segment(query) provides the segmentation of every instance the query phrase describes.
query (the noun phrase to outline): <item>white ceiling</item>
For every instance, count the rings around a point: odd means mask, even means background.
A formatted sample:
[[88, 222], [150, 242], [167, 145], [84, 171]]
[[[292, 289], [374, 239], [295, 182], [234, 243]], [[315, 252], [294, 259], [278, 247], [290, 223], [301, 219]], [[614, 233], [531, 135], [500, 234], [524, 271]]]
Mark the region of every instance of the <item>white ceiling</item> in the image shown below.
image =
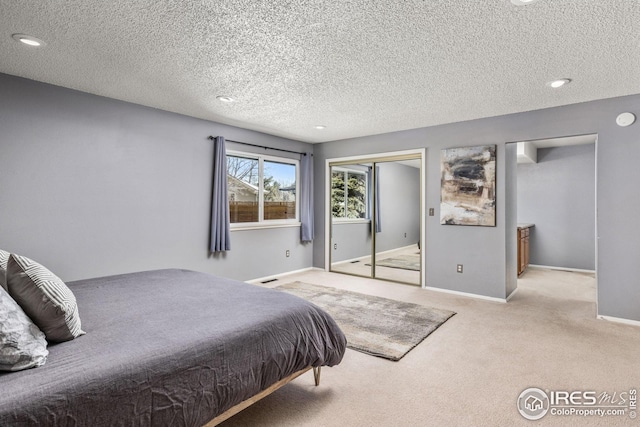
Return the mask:
[[[320, 142], [402, 130], [640, 93], [640, 0], [540, 0], [525, 6], [515, 6], [508, 0], [406, 0], [400, 1], [366, 0], [211, 0], [189, 1], [127, 0], [0, 0], [0, 72], [307, 142]], [[46, 41], [44, 48], [30, 48], [11, 39], [13, 33], [25, 33]], [[573, 79], [573, 83], [554, 91], [544, 83], [563, 76]], [[236, 102], [226, 104], [215, 99], [219, 94], [234, 97]], [[317, 124], [327, 125], [325, 130], [314, 129]]]

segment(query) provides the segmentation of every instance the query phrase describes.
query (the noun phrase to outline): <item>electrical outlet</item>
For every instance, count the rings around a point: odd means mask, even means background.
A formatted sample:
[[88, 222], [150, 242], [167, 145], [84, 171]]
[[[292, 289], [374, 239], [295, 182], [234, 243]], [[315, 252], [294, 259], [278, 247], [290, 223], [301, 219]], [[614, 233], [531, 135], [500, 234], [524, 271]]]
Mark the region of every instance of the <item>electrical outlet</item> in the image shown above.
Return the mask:
[[285, 255], [287, 256], [285, 257], [290, 257], [290, 250], [286, 250]]
[[461, 264], [457, 264], [457, 272], [459, 273], [463, 273], [463, 265]]
[[407, 233], [404, 233], [404, 237], [406, 238], [407, 237]]
[[335, 243], [334, 246], [334, 250], [337, 250], [337, 243]]
[[433, 216], [435, 215], [434, 208], [429, 208], [429, 216]]

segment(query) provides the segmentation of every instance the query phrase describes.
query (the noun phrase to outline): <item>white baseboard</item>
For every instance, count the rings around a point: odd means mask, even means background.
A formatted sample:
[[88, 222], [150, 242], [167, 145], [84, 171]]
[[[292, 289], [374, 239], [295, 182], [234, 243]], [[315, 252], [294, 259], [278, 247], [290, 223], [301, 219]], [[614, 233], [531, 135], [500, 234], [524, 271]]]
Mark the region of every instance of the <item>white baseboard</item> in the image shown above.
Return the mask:
[[340, 261], [333, 263], [333, 266], [336, 266], [345, 264], [354, 263], [357, 261], [363, 261], [366, 259], [370, 259], [370, 255], [367, 255], [359, 257]]
[[324, 271], [324, 269], [313, 267], [309, 267], [301, 269], [287, 272], [269, 276], [244, 281], [247, 283], [254, 284], [258, 284], [268, 280], [279, 279], [291, 275], [305, 272], [313, 270], [317, 270]]
[[[476, 294], [457, 291], [439, 288], [427, 286], [422, 289], [430, 290], [438, 292], [447, 293], [459, 296], [467, 297], [484, 300], [494, 302], [502, 303], [506, 303], [507, 299], [492, 297]], [[510, 296], [514, 294], [512, 293]]]
[[597, 315], [597, 319], [604, 320], [619, 323], [636, 326], [640, 326], [640, 321], [639, 321], [628, 319], [614, 317], [601, 315]]
[[509, 294], [506, 299], [505, 302], [507, 302], [518, 292], [518, 288], [515, 289]]
[[596, 273], [596, 271], [594, 270], [578, 269], [574, 268], [562, 267], [550, 266], [540, 265], [530, 264], [528, 267], [530, 268], [545, 269], [574, 272], [583, 273]]

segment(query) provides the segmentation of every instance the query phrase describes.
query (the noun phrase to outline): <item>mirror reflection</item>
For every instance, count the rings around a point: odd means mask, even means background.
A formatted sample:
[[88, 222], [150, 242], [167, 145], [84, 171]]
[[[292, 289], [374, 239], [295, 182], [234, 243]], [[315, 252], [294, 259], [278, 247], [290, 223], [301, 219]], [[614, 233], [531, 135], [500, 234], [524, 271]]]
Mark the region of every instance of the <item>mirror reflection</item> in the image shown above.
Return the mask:
[[385, 161], [369, 163], [340, 164], [331, 166], [331, 271], [420, 285], [421, 281], [420, 228], [420, 159]]
[[376, 217], [375, 262], [375, 273], [374, 277], [384, 279], [420, 285], [421, 271], [421, 259], [419, 243], [420, 235], [420, 163], [418, 159], [405, 161], [383, 162], [376, 163], [378, 204], [379, 213]]
[[372, 277], [371, 254], [372, 243], [371, 224], [372, 209], [371, 204], [372, 172], [372, 164], [363, 163], [337, 166], [331, 166], [331, 213], [332, 217], [331, 266], [332, 271], [367, 277]]

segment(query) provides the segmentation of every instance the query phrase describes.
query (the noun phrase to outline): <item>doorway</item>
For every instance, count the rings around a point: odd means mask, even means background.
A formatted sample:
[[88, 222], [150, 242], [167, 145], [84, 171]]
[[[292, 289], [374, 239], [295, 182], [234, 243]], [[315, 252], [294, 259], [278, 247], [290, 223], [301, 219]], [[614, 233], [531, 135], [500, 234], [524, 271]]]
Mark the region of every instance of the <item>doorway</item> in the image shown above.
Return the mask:
[[[595, 277], [597, 261], [596, 158], [597, 134], [590, 134], [519, 142], [507, 144], [507, 151], [515, 151], [516, 155], [508, 161], [514, 162], [512, 176], [506, 178], [513, 181], [516, 189], [515, 215], [518, 231], [526, 230], [526, 246], [528, 263], [517, 279], [519, 286], [549, 270]], [[558, 295], [562, 295], [562, 281], [556, 279]], [[519, 236], [518, 245], [520, 250], [521, 241]]]
[[327, 160], [327, 206], [326, 267], [328, 271], [421, 286], [425, 284], [424, 277], [425, 253], [421, 249], [425, 234], [424, 223], [424, 149], [368, 156], [334, 159]]

